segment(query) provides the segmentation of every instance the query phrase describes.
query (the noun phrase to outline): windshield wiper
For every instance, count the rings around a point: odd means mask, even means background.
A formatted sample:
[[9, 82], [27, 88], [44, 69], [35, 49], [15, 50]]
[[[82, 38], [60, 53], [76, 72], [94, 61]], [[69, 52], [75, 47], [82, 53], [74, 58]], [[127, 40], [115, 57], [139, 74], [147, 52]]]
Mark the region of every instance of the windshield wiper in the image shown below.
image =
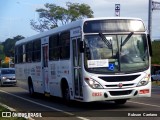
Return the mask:
[[125, 45], [134, 33], [135, 32], [132, 32], [128, 34], [128, 35], [122, 43], [121, 41], [121, 47]]
[[107, 46], [108, 46], [109, 49], [112, 49], [112, 43], [110, 43], [110, 41], [106, 39], [106, 37], [101, 33], [99, 33], [99, 35]]
[[134, 33], [135, 32], [130, 32], [132, 33], [129, 33], [127, 37], [126, 37], [124, 41], [123, 42], [121, 37], [121, 39], [120, 52], [122, 51], [122, 46], [124, 46], [128, 41]]

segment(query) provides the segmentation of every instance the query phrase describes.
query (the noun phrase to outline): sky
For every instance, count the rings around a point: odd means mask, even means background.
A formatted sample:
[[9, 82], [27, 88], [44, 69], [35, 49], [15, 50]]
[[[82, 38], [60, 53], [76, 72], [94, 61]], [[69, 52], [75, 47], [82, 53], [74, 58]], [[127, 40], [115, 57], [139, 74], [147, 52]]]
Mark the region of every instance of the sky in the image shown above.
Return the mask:
[[[60, 6], [65, 7], [65, 3], [67, 2], [78, 3], [85, 3], [89, 5], [93, 11], [94, 13], [94, 17], [114, 17], [115, 15], [115, 4], [120, 4], [120, 16], [123, 17], [134, 17], [141, 18], [144, 22], [147, 27], [148, 25], [148, 6], [149, 0], [0, 0], [0, 42], [4, 41], [8, 38], [12, 38], [18, 35], [21, 35], [25, 37], [29, 37], [33, 35], [38, 34], [38, 32], [37, 32], [31, 28], [30, 21], [32, 19], [37, 21], [38, 15], [35, 10], [39, 8], [44, 8], [44, 4], [47, 3], [53, 3]], [[160, 38], [160, 10], [155, 10], [154, 12], [153, 10], [152, 23], [152, 38]], [[153, 0], [159, 2], [160, 2], [160, 0]]]

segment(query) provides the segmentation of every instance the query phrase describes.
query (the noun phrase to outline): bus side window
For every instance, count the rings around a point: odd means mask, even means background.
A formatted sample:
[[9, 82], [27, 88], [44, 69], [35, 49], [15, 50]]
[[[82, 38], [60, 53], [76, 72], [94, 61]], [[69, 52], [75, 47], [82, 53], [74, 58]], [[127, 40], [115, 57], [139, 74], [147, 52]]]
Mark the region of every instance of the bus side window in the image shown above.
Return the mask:
[[58, 35], [53, 35], [49, 37], [49, 60], [58, 60], [60, 55], [59, 44], [59, 35], [57, 34]]
[[33, 54], [32, 52], [33, 56], [32, 54], [32, 60], [35, 62], [41, 61], [41, 39], [37, 39], [39, 40], [35, 40], [33, 43]]
[[33, 42], [32, 41], [26, 44], [26, 62], [32, 62], [32, 56], [33, 46]]
[[15, 63], [18, 63], [18, 46], [16, 46], [15, 49]]
[[23, 61], [23, 52], [20, 51], [23, 51], [23, 46], [21, 45], [19, 46], [18, 47], [18, 63], [22, 63]]
[[66, 31], [66, 32], [61, 33], [60, 38], [60, 59], [69, 59], [70, 57], [70, 31]]
[[26, 55], [25, 48], [25, 44], [22, 45], [22, 51], [23, 49], [22, 53], [23, 51], [22, 56], [22, 62], [25, 63], [26, 61]]

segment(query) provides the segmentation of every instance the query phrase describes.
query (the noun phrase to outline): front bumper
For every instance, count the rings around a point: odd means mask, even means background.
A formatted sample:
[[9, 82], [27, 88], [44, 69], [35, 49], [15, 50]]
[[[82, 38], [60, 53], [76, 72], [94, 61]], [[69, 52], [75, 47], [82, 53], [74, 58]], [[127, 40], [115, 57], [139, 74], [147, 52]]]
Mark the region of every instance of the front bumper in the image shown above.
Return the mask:
[[129, 99], [139, 97], [151, 97], [151, 82], [149, 82], [146, 86], [136, 87], [129, 88], [109, 89], [93, 89], [88, 86], [85, 86], [84, 88], [84, 92], [83, 97], [84, 97], [83, 101], [85, 102], [96, 101], [103, 101], [110, 100], [125, 99]]
[[8, 80], [4, 80], [0, 81], [2, 82], [2, 85], [16, 85], [17, 81], [16, 80], [12, 80], [6, 79]]

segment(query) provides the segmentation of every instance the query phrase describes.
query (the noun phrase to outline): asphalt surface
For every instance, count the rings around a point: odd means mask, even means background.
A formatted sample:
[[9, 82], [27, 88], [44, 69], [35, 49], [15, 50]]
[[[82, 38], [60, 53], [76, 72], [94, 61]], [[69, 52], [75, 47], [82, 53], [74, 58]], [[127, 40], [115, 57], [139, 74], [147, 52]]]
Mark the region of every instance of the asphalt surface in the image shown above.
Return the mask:
[[[88, 103], [72, 102], [69, 106], [65, 105], [63, 100], [59, 98], [55, 97], [45, 97], [42, 95], [38, 94], [35, 98], [31, 98], [28, 93], [29, 92], [17, 86], [15, 87], [11, 87], [8, 86], [4, 87], [0, 87], [0, 103], [2, 103], [16, 110], [16, 112], [12, 112], [12, 113], [27, 114], [29, 113], [35, 116], [31, 118], [38, 120], [89, 120], [116, 120], [114, 119], [121, 120], [133, 120], [131, 119], [138, 120], [156, 120], [160, 119], [160, 86], [153, 86], [152, 89], [152, 97], [148, 98], [138, 98], [129, 100], [126, 104], [122, 105], [117, 105], [112, 102], [96, 102]], [[35, 117], [37, 115], [41, 116], [43, 117]]]

